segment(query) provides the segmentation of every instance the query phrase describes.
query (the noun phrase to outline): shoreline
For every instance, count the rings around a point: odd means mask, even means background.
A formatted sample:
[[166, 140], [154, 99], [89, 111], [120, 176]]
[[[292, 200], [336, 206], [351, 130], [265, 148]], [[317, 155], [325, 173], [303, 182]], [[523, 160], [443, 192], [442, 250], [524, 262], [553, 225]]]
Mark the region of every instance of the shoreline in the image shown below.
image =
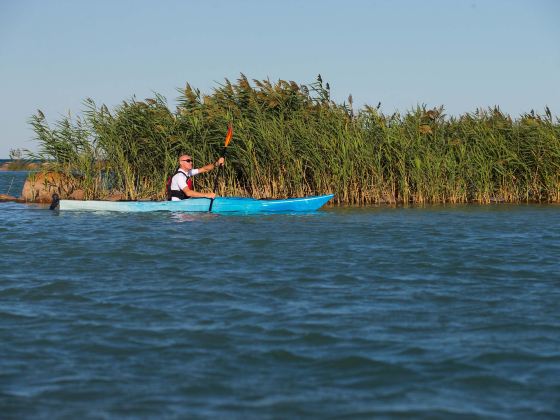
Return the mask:
[[[53, 193], [59, 194], [62, 199], [83, 200], [87, 195], [78, 183], [58, 173], [43, 173], [39, 171], [41, 164], [34, 162], [29, 163], [24, 167], [12, 168], [9, 161], [0, 165], [0, 171], [10, 177], [7, 173], [12, 172], [18, 177], [25, 176], [25, 181], [21, 192], [18, 196], [0, 193], [0, 202], [51, 203]], [[543, 204], [560, 204], [560, 201], [548, 200], [513, 200], [509, 197], [496, 193], [483, 200], [453, 201], [432, 202], [428, 201], [419, 202], [405, 202], [378, 192], [379, 200], [368, 203], [351, 203], [335, 199], [333, 203], [328, 203], [329, 207], [367, 208], [372, 207], [424, 207], [428, 205], [438, 205], [443, 206], [452, 205], [497, 205], [501, 204], [518, 205]], [[223, 197], [253, 197], [259, 199], [278, 199], [295, 198], [314, 195], [322, 195], [318, 190], [313, 194], [301, 195], [295, 194], [287, 197], [283, 195], [277, 196], [255, 196], [244, 194], [239, 191], [231, 191]], [[93, 201], [129, 201], [122, 192], [106, 191], [106, 193], [97, 196]], [[152, 197], [152, 201], [165, 201], [156, 199], [159, 197]]]
[[39, 170], [43, 163], [33, 162], [29, 162], [19, 161], [6, 161], [0, 165], [0, 171], [28, 171]]
[[[536, 205], [541, 206], [545, 205], [552, 206], [559, 206], [560, 202], [548, 202], [528, 201], [510, 202], [502, 200], [491, 200], [489, 203], [476, 201], [452, 203], [451, 202], [431, 203], [398, 203], [384, 202], [365, 204], [333, 203], [328, 203], [323, 206], [327, 208], [356, 209], [385, 208], [417, 208], [440, 207], [461, 207], [482, 206], [487, 207], [510, 206], [532, 206]], [[26, 204], [47, 204], [51, 203], [52, 199], [45, 199], [31, 200], [21, 196], [18, 197], [5, 194], [0, 194], [0, 204], [10, 202], [14, 202]], [[87, 201], [119, 202], [138, 202], [149, 201], [160, 202], [157, 200], [138, 200], [106, 199], [104, 200], [84, 200]], [[67, 200], [81, 200], [74, 198], [63, 198]], [[233, 198], [233, 196], [223, 196], [227, 198]], [[273, 200], [273, 198], [268, 199]]]

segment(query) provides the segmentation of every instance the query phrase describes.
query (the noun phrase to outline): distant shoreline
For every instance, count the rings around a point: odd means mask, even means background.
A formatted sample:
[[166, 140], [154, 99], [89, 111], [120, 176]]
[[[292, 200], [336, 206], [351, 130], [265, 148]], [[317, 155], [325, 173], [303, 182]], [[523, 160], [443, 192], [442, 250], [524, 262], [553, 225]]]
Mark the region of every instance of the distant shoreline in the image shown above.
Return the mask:
[[0, 171], [26, 171], [37, 170], [41, 168], [42, 163], [38, 162], [33, 162], [14, 160], [0, 160]]

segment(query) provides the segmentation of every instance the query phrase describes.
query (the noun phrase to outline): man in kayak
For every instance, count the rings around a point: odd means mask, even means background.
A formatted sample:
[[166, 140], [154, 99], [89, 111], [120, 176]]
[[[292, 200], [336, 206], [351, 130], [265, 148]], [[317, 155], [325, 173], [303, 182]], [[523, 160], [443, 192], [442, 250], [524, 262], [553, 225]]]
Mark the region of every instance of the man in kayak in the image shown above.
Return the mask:
[[211, 171], [218, 165], [219, 166], [224, 165], [224, 158], [220, 157], [216, 163], [211, 163], [199, 168], [193, 168], [193, 160], [191, 156], [187, 155], [183, 155], [179, 157], [179, 168], [171, 180], [170, 187], [170, 199], [173, 201], [177, 201], [194, 197], [214, 199], [217, 195], [214, 193], [205, 193], [194, 191], [193, 186], [192, 177], [196, 175]]

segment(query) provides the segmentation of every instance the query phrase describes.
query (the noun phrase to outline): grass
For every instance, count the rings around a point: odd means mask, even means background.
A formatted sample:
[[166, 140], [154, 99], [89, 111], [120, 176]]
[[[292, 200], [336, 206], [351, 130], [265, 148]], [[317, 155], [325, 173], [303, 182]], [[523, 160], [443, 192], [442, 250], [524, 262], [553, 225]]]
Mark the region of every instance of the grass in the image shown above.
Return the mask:
[[[228, 149], [227, 164], [219, 188], [219, 194], [271, 198], [278, 198], [335, 193], [336, 202], [350, 204], [394, 203], [539, 202], [560, 202], [560, 122], [546, 107], [543, 115], [530, 112], [513, 119], [498, 108], [480, 109], [457, 117], [445, 115], [443, 107], [435, 108], [420, 106], [405, 113], [384, 114], [379, 107], [367, 106], [354, 111], [351, 95], [345, 103], [336, 103], [330, 99], [330, 87], [320, 79], [308, 85], [285, 81], [249, 80], [242, 74], [234, 84], [227, 79], [206, 96], [188, 84], [181, 90], [177, 109], [170, 110], [164, 97], [160, 95], [141, 101], [135, 99], [124, 101], [112, 110], [87, 98], [82, 117], [61, 119], [50, 126], [40, 111], [30, 119], [42, 151], [35, 158], [50, 162], [44, 170], [60, 171], [76, 179], [88, 199], [104, 199], [117, 192], [128, 199], [164, 199], [165, 178], [176, 169], [177, 157], [183, 153], [191, 154], [199, 165], [214, 161], [222, 146], [228, 122], [233, 122], [234, 138]], [[203, 176], [196, 179], [198, 189], [211, 190], [213, 177]]]

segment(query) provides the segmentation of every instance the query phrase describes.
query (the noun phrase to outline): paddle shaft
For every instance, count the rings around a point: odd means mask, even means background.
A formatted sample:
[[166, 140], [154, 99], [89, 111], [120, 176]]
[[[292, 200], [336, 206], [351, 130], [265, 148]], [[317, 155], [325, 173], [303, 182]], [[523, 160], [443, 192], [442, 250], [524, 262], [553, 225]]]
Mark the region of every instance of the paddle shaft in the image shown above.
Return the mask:
[[[214, 194], [216, 194], [218, 187], [219, 178], [220, 174], [220, 171], [223, 165], [219, 165], [217, 169], [216, 177], [215, 177], [213, 190]], [[225, 158], [227, 147], [224, 147], [220, 156]], [[207, 211], [211, 212], [213, 207], [214, 199], [212, 198], [210, 203], [209, 210]]]
[[[227, 147], [233, 135], [233, 130], [231, 122], [228, 126], [228, 128], [225, 140], [224, 146], [220, 155], [220, 158], [225, 158]], [[215, 179], [213, 193], [216, 194], [218, 188], [218, 184], [220, 172], [220, 165], [218, 168]], [[212, 198], [210, 203], [209, 210], [207, 211], [211, 212], [212, 210], [213, 205], [214, 201], [214, 198]]]

